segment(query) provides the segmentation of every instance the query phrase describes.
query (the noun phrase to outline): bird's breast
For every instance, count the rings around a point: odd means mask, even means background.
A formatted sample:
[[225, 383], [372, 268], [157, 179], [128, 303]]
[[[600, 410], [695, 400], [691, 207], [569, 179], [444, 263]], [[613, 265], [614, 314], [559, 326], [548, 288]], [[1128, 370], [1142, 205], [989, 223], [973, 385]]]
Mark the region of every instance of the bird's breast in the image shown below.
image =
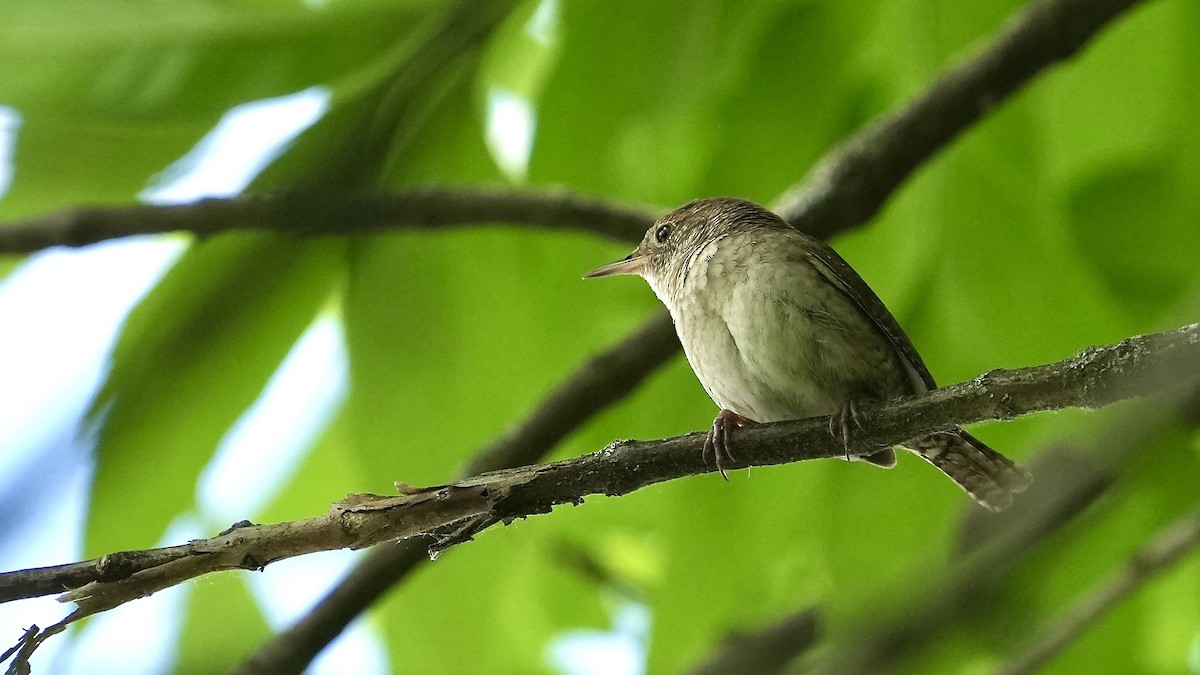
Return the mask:
[[865, 316], [848, 299], [822, 279], [802, 257], [773, 250], [759, 242], [722, 242], [722, 246], [699, 250], [686, 278], [668, 304], [690, 365], [716, 404], [761, 423], [833, 413], [848, 399], [881, 395], [879, 390], [892, 388], [895, 357], [892, 349]]

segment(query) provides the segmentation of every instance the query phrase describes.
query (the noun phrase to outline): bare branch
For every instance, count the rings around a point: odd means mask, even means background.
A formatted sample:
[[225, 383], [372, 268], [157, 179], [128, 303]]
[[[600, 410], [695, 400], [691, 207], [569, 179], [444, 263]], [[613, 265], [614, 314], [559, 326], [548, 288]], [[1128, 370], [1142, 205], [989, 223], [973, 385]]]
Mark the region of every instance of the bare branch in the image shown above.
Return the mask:
[[[587, 494], [622, 495], [658, 482], [714, 471], [702, 459], [703, 432], [661, 440], [617, 442], [599, 452], [553, 463], [496, 471], [394, 497], [375, 497], [336, 504], [332, 515], [298, 522], [236, 528], [213, 539], [194, 541], [182, 547], [186, 554], [171, 558], [160, 550], [145, 553], [155, 559], [170, 558], [166, 563], [140, 569], [125, 580], [96, 581], [66, 594], [62, 599], [77, 601], [82, 609], [107, 608], [204, 573], [228, 569], [259, 569], [272, 561], [314, 550], [361, 546], [422, 533], [484, 513], [499, 521], [549, 512], [556, 504], [581, 503]], [[1088, 349], [1076, 356], [1054, 364], [1013, 370], [995, 370], [970, 381], [921, 396], [870, 406], [859, 412], [868, 430], [850, 439], [850, 450], [867, 454], [927, 433], [987, 419], [1009, 419], [1026, 413], [1070, 407], [1097, 407], [1137, 395], [1166, 391], [1193, 383], [1180, 381], [1179, 373], [1200, 373], [1200, 323], [1174, 331], [1132, 338], [1112, 346]], [[829, 435], [827, 417], [743, 428], [737, 432], [738, 458], [728, 469], [844, 456], [842, 441]], [[46, 587], [45, 574], [63, 572], [64, 566], [0, 574], [0, 582], [5, 588]], [[30, 597], [9, 591], [8, 597]], [[96, 562], [81, 563], [94, 570]], [[126, 559], [139, 559], [134, 551]]]
[[1169, 569], [1200, 545], [1200, 509], [1175, 522], [1160, 532], [1142, 549], [1135, 554], [1123, 568], [1095, 587], [1062, 615], [1056, 623], [1048, 627], [1029, 649], [999, 671], [999, 675], [1020, 675], [1037, 672], [1067, 646], [1077, 639], [1106, 612], [1127, 598], [1149, 581]]
[[[1027, 413], [1073, 407], [1097, 408], [1129, 397], [1193, 386], [1194, 373], [1200, 373], [1200, 323], [1174, 331], [1132, 338], [1108, 347], [1090, 349], [1059, 363], [1014, 370], [994, 370], [973, 380], [917, 397], [863, 408], [861, 416], [869, 430], [850, 440], [850, 452], [869, 454], [919, 436], [956, 426], [985, 420], [1010, 419]], [[557, 504], [578, 503], [588, 494], [622, 495], [658, 482], [714, 471], [701, 459], [704, 432], [698, 432], [663, 440], [618, 442], [597, 453], [543, 465], [492, 472], [450, 484], [455, 487], [485, 487], [491, 493], [503, 493], [493, 504], [491, 515], [501, 520], [545, 513]], [[843, 456], [846, 448], [828, 432], [828, 417], [749, 427], [737, 432], [738, 458], [725, 468], [743, 468]]]
[[[397, 496], [354, 495], [332, 506], [330, 514], [304, 520], [257, 526], [244, 520], [218, 536], [173, 547], [120, 553], [80, 563], [0, 574], [0, 602], [71, 590], [61, 600], [77, 602], [92, 614], [94, 604], [106, 609], [134, 598], [148, 595], [206, 573], [230, 569], [259, 570], [271, 562], [312, 552], [348, 548], [364, 548], [382, 542], [425, 533], [470, 516], [490, 512], [492, 496], [478, 489], [423, 490]], [[113, 604], [108, 604], [107, 589], [117, 589]]]
[[981, 51], [948, 72], [905, 108], [878, 120], [850, 137], [819, 162], [800, 183], [781, 198], [775, 211], [796, 227], [822, 239], [869, 220], [916, 168], [1045, 69], [1074, 55], [1103, 27], [1141, 0], [1042, 0], [1032, 4], [1008, 22], [1008, 26]]
[[651, 209], [580, 196], [561, 189], [538, 192], [524, 192], [500, 189], [430, 187], [385, 194], [282, 192], [225, 199], [206, 199], [191, 204], [167, 206], [143, 205], [76, 208], [0, 226], [0, 253], [28, 253], [52, 246], [81, 246], [119, 237], [184, 231], [203, 237], [233, 230], [274, 231], [298, 236], [363, 234], [404, 229], [425, 229], [479, 223], [505, 223], [547, 228], [579, 230], [625, 242], [637, 242], [658, 215]]

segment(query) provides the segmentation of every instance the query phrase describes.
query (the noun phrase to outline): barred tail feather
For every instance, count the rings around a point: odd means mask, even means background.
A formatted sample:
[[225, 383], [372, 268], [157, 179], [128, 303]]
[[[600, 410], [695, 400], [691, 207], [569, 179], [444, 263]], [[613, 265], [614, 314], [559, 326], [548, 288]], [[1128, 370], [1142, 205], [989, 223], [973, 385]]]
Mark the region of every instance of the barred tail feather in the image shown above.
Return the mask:
[[1009, 459], [961, 429], [956, 429], [905, 442], [905, 446], [931, 463], [959, 485], [979, 504], [995, 512], [1005, 509], [1012, 503], [1013, 495], [1025, 489], [1032, 481], [1030, 474]]

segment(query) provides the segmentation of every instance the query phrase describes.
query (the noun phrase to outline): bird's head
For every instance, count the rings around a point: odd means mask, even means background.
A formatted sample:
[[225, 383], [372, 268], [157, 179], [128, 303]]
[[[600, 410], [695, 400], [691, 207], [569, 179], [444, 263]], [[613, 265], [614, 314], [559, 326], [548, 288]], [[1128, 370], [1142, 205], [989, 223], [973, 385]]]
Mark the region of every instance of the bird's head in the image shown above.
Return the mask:
[[755, 203], [738, 198], [721, 197], [694, 200], [665, 215], [649, 228], [641, 242], [628, 257], [590, 271], [583, 278], [593, 278], [617, 275], [639, 275], [646, 279], [659, 297], [665, 300], [685, 278], [693, 260], [710, 245], [733, 233], [764, 227], [788, 227], [779, 217]]

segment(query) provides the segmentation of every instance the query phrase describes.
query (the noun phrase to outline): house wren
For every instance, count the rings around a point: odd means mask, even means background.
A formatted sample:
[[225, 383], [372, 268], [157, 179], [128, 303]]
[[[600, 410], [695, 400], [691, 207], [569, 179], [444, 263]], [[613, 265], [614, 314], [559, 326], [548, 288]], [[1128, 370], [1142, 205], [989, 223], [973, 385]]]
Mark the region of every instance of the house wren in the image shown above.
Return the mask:
[[[585, 278], [630, 274], [643, 276], [670, 312], [689, 363], [710, 397], [721, 408], [705, 442], [705, 457], [711, 450], [718, 470], [730, 455], [729, 430], [749, 424], [831, 415], [830, 429], [847, 440], [856, 417], [855, 402], [883, 400], [926, 392], [937, 388], [929, 370], [898, 323], [862, 278], [829, 246], [796, 230], [770, 211], [743, 199], [721, 198], [691, 201], [655, 222], [631, 256], [588, 273]], [[907, 441], [902, 445], [940, 469], [983, 506], [994, 511], [1003, 510], [1030, 481], [1028, 473], [963, 430], [956, 428]], [[859, 458], [888, 469], [896, 462], [893, 448]]]

